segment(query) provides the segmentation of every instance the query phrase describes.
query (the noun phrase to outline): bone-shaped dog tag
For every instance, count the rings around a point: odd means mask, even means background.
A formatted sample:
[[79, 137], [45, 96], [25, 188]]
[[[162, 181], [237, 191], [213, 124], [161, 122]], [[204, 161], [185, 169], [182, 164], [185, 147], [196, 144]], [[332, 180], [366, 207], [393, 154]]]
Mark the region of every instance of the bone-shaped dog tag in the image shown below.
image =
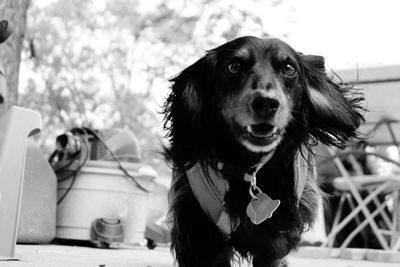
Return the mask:
[[267, 219], [272, 217], [273, 213], [278, 207], [280, 204], [280, 200], [274, 200], [270, 198], [267, 194], [261, 192], [257, 194], [256, 193], [256, 198], [252, 198], [250, 202], [247, 207], [246, 212], [252, 223], [257, 225], [261, 223]]

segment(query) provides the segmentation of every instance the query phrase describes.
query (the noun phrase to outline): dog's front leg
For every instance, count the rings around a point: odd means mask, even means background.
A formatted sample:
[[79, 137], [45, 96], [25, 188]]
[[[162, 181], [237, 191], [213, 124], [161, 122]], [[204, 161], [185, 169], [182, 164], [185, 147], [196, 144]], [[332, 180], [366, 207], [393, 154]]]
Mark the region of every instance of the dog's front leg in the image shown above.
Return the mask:
[[287, 267], [288, 264], [285, 258], [290, 252], [290, 247], [285, 238], [273, 238], [269, 242], [265, 243], [262, 249], [260, 247], [258, 251], [253, 252], [253, 267]]
[[281, 259], [274, 260], [273, 262], [260, 262], [258, 261], [254, 262], [253, 260], [253, 267], [287, 267], [289, 266], [285, 258]]
[[203, 211], [195, 198], [191, 192], [185, 192], [185, 196], [181, 195], [181, 198], [172, 205], [171, 210], [171, 214], [173, 218], [173, 224], [171, 234], [171, 244], [179, 267], [231, 267], [232, 248], [227, 244], [223, 235], [213, 222], [209, 219]]
[[274, 262], [271, 266], [274, 267], [287, 267], [289, 266], [288, 263], [284, 257], [283, 259], [279, 259]]

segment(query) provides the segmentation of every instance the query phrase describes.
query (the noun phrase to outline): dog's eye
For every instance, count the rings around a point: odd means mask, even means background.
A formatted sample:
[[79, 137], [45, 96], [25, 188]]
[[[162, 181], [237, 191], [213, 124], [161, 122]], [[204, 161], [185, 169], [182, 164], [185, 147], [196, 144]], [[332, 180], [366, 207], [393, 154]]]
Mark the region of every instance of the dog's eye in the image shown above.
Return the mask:
[[238, 62], [234, 62], [230, 63], [227, 67], [228, 72], [231, 74], [237, 74], [241, 72], [242, 68], [241, 64]]
[[281, 70], [282, 74], [289, 77], [293, 76], [296, 72], [296, 69], [292, 66], [294, 65], [289, 64], [285, 64]]

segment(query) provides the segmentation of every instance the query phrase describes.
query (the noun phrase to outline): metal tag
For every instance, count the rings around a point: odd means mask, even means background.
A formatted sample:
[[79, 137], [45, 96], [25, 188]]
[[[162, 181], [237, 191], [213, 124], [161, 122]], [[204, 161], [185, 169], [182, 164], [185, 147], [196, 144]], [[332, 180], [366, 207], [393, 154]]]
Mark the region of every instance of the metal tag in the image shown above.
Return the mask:
[[247, 207], [246, 212], [252, 223], [257, 225], [261, 223], [267, 219], [272, 217], [273, 213], [278, 207], [280, 204], [280, 200], [274, 200], [270, 198], [267, 194], [260, 192], [255, 195], [255, 198], [252, 198], [250, 202]]

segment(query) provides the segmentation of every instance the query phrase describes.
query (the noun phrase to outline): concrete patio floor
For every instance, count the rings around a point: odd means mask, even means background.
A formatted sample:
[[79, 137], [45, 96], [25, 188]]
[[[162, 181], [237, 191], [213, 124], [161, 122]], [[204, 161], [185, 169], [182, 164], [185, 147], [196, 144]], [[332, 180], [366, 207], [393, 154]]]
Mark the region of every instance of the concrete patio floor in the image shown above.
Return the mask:
[[[103, 249], [84, 247], [57, 245], [17, 245], [16, 252], [16, 260], [0, 261], [0, 267], [129, 267], [169, 267], [173, 266], [173, 260], [168, 247], [158, 247], [154, 250], [150, 250], [144, 247], [123, 248], [113, 249]], [[394, 260], [398, 262], [387, 262], [388, 256], [376, 256], [374, 261], [343, 259], [335, 257], [328, 257], [328, 252], [331, 256], [339, 251], [337, 250], [327, 250], [326, 248], [310, 247], [302, 247], [296, 252], [292, 253], [289, 257], [289, 264], [293, 267], [396, 267], [400, 266], [400, 253], [390, 253], [390, 261]], [[361, 250], [355, 250], [352, 257], [355, 258], [359, 257]], [[243, 267], [247, 267], [247, 264], [242, 264]]]

